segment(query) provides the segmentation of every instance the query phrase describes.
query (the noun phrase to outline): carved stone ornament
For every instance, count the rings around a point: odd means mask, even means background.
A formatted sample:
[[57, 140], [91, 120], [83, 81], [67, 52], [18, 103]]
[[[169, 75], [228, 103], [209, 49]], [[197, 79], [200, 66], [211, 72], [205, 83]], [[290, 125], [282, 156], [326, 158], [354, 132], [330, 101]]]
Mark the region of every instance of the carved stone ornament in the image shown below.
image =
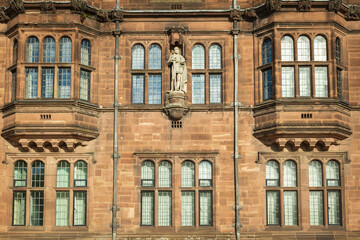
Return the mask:
[[108, 11], [103, 9], [99, 9], [97, 12], [97, 20], [103, 22], [108, 22], [109, 20], [109, 16]]
[[347, 13], [347, 19], [350, 20], [360, 20], [360, 6], [356, 5], [350, 5]]
[[299, 0], [298, 7], [299, 11], [310, 11], [311, 7], [311, 0]]
[[239, 9], [231, 9], [230, 12], [230, 19], [234, 21], [235, 20], [239, 21], [240, 19], [241, 21], [241, 13]]
[[342, 0], [329, 0], [328, 9], [329, 11], [338, 12], [340, 9], [342, 4]]
[[4, 11], [6, 9], [4, 7], [0, 7], [0, 21], [8, 21], [9, 19], [9, 18]]
[[282, 0], [266, 0], [266, 7], [269, 12], [278, 11], [281, 9], [281, 4]]
[[113, 10], [112, 12], [111, 10], [110, 16], [112, 21], [123, 21], [124, 15], [124, 14], [123, 10]]
[[165, 32], [167, 32], [170, 36], [170, 45], [173, 46], [184, 46], [185, 42], [185, 40], [184, 36], [188, 31], [188, 29], [183, 27], [178, 27], [172, 26], [174, 27], [169, 27], [165, 28]]
[[50, 12], [54, 13], [56, 12], [56, 8], [54, 3], [51, 1], [44, 1], [46, 2], [42, 2], [41, 5], [41, 11], [44, 12]]
[[185, 103], [186, 97], [184, 92], [180, 91], [168, 91], [166, 95], [166, 106], [163, 110], [168, 116], [171, 120], [176, 121], [181, 120], [183, 116], [185, 116], [189, 110], [186, 106]]
[[84, 12], [88, 4], [86, 0], [71, 0], [71, 6], [73, 10], [73, 11], [78, 12]]
[[253, 19], [257, 19], [258, 17], [256, 11], [253, 9], [246, 9], [244, 13], [244, 16], [242, 16], [246, 19], [250, 19], [249, 20]]
[[12, 0], [10, 3], [10, 8], [14, 10], [17, 13], [23, 13], [25, 12], [25, 8], [22, 0]]

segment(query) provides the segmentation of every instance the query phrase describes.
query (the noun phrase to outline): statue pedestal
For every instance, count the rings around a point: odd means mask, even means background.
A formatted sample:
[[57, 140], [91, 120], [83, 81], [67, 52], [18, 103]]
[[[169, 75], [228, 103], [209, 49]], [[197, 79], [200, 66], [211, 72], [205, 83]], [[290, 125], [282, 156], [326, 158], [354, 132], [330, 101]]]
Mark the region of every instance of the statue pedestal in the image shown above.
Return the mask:
[[188, 111], [188, 107], [187, 109], [186, 102], [187, 98], [184, 92], [180, 91], [170, 91], [166, 93], [165, 105], [164, 112], [167, 114], [170, 119], [176, 121], [181, 120], [181, 119]]

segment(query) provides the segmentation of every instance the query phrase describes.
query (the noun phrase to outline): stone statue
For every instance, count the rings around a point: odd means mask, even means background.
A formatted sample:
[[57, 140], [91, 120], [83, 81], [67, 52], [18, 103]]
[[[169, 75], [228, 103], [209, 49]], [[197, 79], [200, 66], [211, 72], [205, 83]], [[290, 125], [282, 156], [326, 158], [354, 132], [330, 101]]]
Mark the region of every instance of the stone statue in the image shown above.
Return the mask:
[[181, 91], [185, 93], [187, 92], [187, 74], [186, 63], [185, 59], [180, 53], [180, 49], [177, 47], [175, 47], [171, 54], [169, 58], [168, 63], [170, 66], [172, 63], [171, 70], [171, 91]]

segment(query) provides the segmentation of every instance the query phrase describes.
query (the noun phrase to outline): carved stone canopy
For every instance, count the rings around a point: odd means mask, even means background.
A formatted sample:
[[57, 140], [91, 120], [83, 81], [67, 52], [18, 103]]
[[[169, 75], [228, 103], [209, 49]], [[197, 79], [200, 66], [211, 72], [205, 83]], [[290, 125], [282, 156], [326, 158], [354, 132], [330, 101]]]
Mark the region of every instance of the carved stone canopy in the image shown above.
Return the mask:
[[184, 47], [185, 43], [185, 39], [184, 35], [188, 32], [188, 28], [184, 27], [179, 27], [174, 26], [170, 27], [166, 27], [165, 30], [170, 37], [170, 45], [173, 46]]

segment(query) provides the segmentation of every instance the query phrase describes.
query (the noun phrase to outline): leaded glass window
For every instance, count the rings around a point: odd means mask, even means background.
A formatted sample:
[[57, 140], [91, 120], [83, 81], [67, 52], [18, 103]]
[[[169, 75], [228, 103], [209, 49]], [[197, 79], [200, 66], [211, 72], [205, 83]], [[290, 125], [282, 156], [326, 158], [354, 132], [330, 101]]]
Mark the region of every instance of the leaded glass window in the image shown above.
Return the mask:
[[71, 68], [59, 68], [58, 71], [59, 76], [58, 81], [58, 98], [70, 98], [71, 92]]
[[328, 224], [331, 225], [341, 225], [341, 213], [340, 208], [341, 204], [340, 197], [341, 196], [340, 191], [329, 191], [327, 192], [328, 208]]
[[205, 69], [205, 50], [203, 46], [199, 44], [197, 44], [193, 47], [192, 52], [192, 69]]
[[262, 45], [262, 65], [267, 64], [272, 62], [272, 43], [271, 39], [267, 38], [268, 39], [265, 39]]
[[57, 187], [70, 187], [70, 164], [66, 161], [63, 160], [63, 161], [58, 162], [57, 167]]
[[34, 37], [30, 37], [27, 39], [26, 50], [26, 62], [31, 63], [36, 63], [38, 62], [39, 54], [39, 42], [38, 38]]
[[297, 208], [297, 191], [285, 191], [283, 192], [284, 196], [284, 225], [298, 225]]
[[41, 226], [43, 225], [44, 203], [44, 192], [42, 191], [31, 191], [30, 208], [30, 226]]
[[339, 38], [336, 38], [336, 63], [340, 64], [341, 62], [341, 43]]
[[283, 163], [283, 186], [286, 187], [296, 187], [297, 185], [297, 169], [296, 164], [294, 161], [288, 160]]
[[298, 59], [298, 61], [310, 61], [310, 41], [308, 37], [304, 36], [300, 36], [297, 41]]
[[294, 75], [294, 67], [282, 67], [282, 97], [293, 97], [295, 96], [295, 92]]
[[132, 47], [132, 69], [144, 69], [145, 67], [145, 57], [144, 59], [145, 54], [145, 50], [143, 46], [139, 44], [137, 44]]
[[309, 204], [310, 212], [310, 225], [322, 225], [324, 224], [323, 213], [323, 192], [321, 191], [310, 191], [309, 200], [310, 200]]
[[148, 92], [149, 90], [148, 99], [148, 103], [151, 104], [161, 104], [161, 90], [162, 90], [161, 86], [162, 82], [161, 78], [161, 74], [151, 74], [150, 76], [149, 74], [148, 87]]
[[328, 68], [326, 67], [315, 67], [315, 96], [318, 97], [328, 97]]
[[26, 198], [26, 192], [24, 191], [14, 191], [13, 194], [13, 225], [16, 226], [24, 226], [25, 224], [25, 220]]
[[267, 225], [280, 225], [280, 195], [279, 197], [280, 191], [266, 191], [266, 195], [267, 213]]
[[195, 104], [204, 104], [205, 102], [205, 75], [203, 74], [193, 74], [192, 77], [192, 103]]
[[66, 63], [71, 62], [72, 54], [72, 43], [70, 38], [68, 37], [62, 37], [59, 42], [59, 62], [62, 63]]
[[80, 99], [88, 101], [90, 101], [90, 72], [85, 70], [81, 70], [80, 73]]
[[56, 226], [68, 226], [69, 224], [69, 205], [70, 207], [69, 200], [69, 192], [67, 191], [60, 191], [56, 192]]
[[84, 191], [75, 191], [74, 194], [73, 214], [73, 225], [76, 226], [85, 226], [86, 224], [86, 199], [87, 193]]
[[266, 163], [266, 186], [279, 186], [280, 182], [279, 181], [279, 165], [276, 161], [272, 160], [271, 160]]
[[265, 100], [272, 99], [273, 95], [272, 76], [272, 69], [269, 69], [262, 72], [263, 80], [263, 100]]
[[221, 101], [222, 95], [221, 97], [222, 89], [222, 75], [220, 74], [210, 74], [209, 77], [209, 92], [209, 99], [210, 103], [221, 103]]
[[141, 194], [141, 225], [147, 226], [151, 226], [154, 225], [154, 192], [150, 191], [142, 191]]
[[181, 186], [184, 187], [194, 187], [195, 185], [195, 164], [191, 161], [187, 161], [189, 160], [182, 162], [181, 171]]
[[289, 36], [284, 36], [281, 40], [281, 60], [284, 61], [294, 61], [294, 44], [293, 39]]
[[155, 174], [154, 163], [151, 161], [147, 160], [142, 163], [141, 172], [141, 185], [144, 187], [153, 187], [154, 185]]
[[55, 62], [55, 39], [51, 37], [46, 37], [43, 41], [43, 62], [47, 63], [51, 63]]
[[314, 60], [317, 61], [327, 61], [327, 46], [326, 39], [322, 36], [316, 36], [314, 40]]
[[309, 186], [312, 187], [320, 187], [323, 185], [322, 182], [322, 166], [320, 162], [315, 160], [314, 160], [310, 162], [309, 167]]
[[342, 100], [342, 94], [343, 96], [342, 91], [342, 71], [341, 69], [337, 69], [336, 71], [337, 75], [336, 74], [337, 80], [337, 91], [338, 99], [341, 100]]
[[18, 57], [18, 42], [15, 38], [13, 45], [13, 59], [12, 57], [13, 62], [11, 63], [15, 64], [17, 63]]
[[311, 95], [311, 68], [309, 67], [299, 67], [299, 96], [302, 97], [310, 97]]
[[338, 162], [334, 160], [331, 160], [326, 163], [326, 178], [327, 186], [340, 186], [340, 167]]
[[195, 192], [193, 191], [182, 191], [181, 194], [181, 225], [184, 226], [194, 226], [195, 224]]
[[41, 97], [44, 98], [53, 98], [54, 96], [54, 68], [42, 68], [42, 80]]
[[77, 187], [86, 187], [87, 185], [87, 163], [83, 161], [79, 160], [81, 161], [77, 161], [74, 165], [74, 186]]
[[16, 162], [14, 166], [14, 187], [26, 187], [27, 183], [27, 163], [24, 161], [20, 160]]
[[136, 104], [139, 103], [144, 103], [144, 75], [140, 74], [136, 74], [132, 75], [132, 103]]
[[200, 217], [199, 215], [200, 226], [211, 226], [212, 224], [212, 191], [199, 191], [199, 211]]
[[158, 186], [161, 187], [171, 187], [172, 185], [172, 166], [170, 162], [166, 161], [161, 161], [161, 163], [159, 165], [159, 179]]
[[32, 163], [31, 174], [31, 186], [34, 187], [44, 187], [44, 173], [45, 167], [43, 162], [39, 161], [36, 161]]
[[201, 161], [199, 165], [199, 186], [202, 187], [208, 187], [212, 186], [212, 164], [208, 161]]
[[209, 68], [212, 69], [221, 69], [221, 65], [222, 59], [221, 60], [222, 51], [221, 46], [217, 44], [212, 44], [209, 49]]
[[31, 99], [35, 99], [37, 98], [38, 84], [38, 68], [26, 68], [25, 71], [26, 75], [25, 90], [25, 98]]
[[84, 38], [81, 42], [81, 64], [90, 66], [91, 64], [91, 45], [89, 40], [85, 39]]
[[149, 49], [149, 60], [148, 58], [149, 64], [149, 69], [161, 69], [161, 58], [162, 60], [161, 51], [161, 47], [157, 44], [152, 44]]
[[158, 226], [171, 226], [172, 224], [172, 192], [168, 191], [159, 191], [158, 194]]

